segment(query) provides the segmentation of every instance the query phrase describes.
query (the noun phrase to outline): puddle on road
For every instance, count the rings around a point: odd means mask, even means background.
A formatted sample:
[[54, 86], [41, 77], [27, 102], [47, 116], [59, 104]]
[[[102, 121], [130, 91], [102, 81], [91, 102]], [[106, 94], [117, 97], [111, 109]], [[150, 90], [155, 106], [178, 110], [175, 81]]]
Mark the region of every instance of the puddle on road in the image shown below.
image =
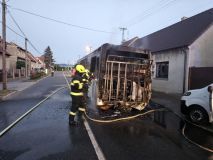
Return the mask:
[[[173, 113], [169, 111], [157, 111], [152, 113], [144, 115], [137, 118], [128, 122], [126, 121], [123, 123], [119, 123], [119, 128], [115, 128], [119, 130], [123, 130], [131, 135], [135, 135], [140, 134], [144, 131], [147, 130], [146, 127], [150, 129], [149, 134], [153, 136], [158, 134], [159, 133], [155, 134], [156, 130], [157, 131], [153, 123], [164, 130], [164, 134], [177, 144], [178, 142], [177, 137], [178, 137], [182, 134], [182, 130], [184, 126], [185, 122], [186, 123], [185, 128], [185, 136], [194, 142], [202, 146], [212, 150], [213, 148], [213, 133], [211, 132], [206, 131], [201, 128], [194, 126], [193, 125], [186, 122]], [[101, 111], [96, 108], [96, 110], [94, 107], [90, 109], [89, 115], [96, 119], [107, 120], [115, 119], [129, 116], [136, 115], [141, 113], [146, 112], [152, 109], [158, 109], [163, 107], [153, 103], [143, 111], [124, 112], [111, 109], [112, 110], [105, 111]], [[132, 125], [132, 121], [134, 121], [134, 125]], [[115, 123], [113, 123], [112, 125], [113, 127]], [[153, 127], [154, 129], [150, 128]]]
[[213, 133], [197, 127], [190, 124], [186, 123], [185, 131], [185, 135], [192, 141], [197, 143], [198, 144], [208, 148], [209, 149], [213, 150]]

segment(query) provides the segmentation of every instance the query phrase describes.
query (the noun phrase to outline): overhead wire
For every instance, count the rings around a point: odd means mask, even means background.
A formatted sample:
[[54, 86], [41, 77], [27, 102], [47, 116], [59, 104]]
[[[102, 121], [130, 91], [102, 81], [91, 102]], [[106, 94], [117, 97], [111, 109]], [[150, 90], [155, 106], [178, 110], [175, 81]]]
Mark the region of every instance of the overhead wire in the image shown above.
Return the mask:
[[[11, 17], [12, 20], [18, 28], [24, 37], [21, 37], [26, 39], [27, 39], [27, 40], [32, 48], [37, 52], [40, 54], [42, 53], [33, 45], [33, 44], [27, 37], [23, 30], [22, 30], [20, 26], [12, 15], [10, 11], [7, 9], [7, 13], [8, 12], [10, 17]], [[20, 35], [16, 33], [16, 34], [20, 36]], [[15, 33], [14, 30], [13, 32]], [[10, 29], [11, 31], [11, 28]]]
[[142, 22], [144, 19], [153, 14], [160, 10], [161, 10], [166, 7], [170, 5], [176, 1], [178, 0], [171, 0], [169, 1], [168, 1], [156, 9], [154, 11], [153, 9], [151, 10], [152, 9], [148, 10], [148, 12], [144, 14], [146, 15], [144, 15], [140, 18], [141, 19], [136, 22], [129, 25], [127, 26], [130, 27], [137, 24]]
[[145, 10], [138, 15], [133, 18], [131, 18], [133, 19], [128, 21], [131, 25], [131, 21], [138, 21], [138, 17], [139, 19], [142, 15], [143, 16], [151, 11], [152, 11], [157, 7], [163, 5], [161, 4], [165, 2], [163, 1], [169, 1], [167, 0], [163, 0], [159, 1], [158, 3], [156, 3], [149, 8]]
[[[14, 33], [19, 36], [23, 38], [24, 40], [25, 38], [25, 37], [15, 31], [15, 30], [10, 27], [6, 25], [7, 28]], [[0, 21], [1, 24], [3, 22], [1, 21]]]
[[29, 39], [27, 39], [31, 47], [35, 50], [40, 54], [42, 54], [33, 44]]
[[73, 27], [74, 27], [78, 28], [92, 31], [97, 32], [105, 33], [110, 34], [111, 34], [113, 33], [108, 31], [96, 29], [82, 26], [74, 24], [73, 24], [59, 20], [52, 18], [48, 17], [35, 13], [28, 11], [18, 8], [13, 7], [9, 5], [7, 5], [8, 7], [14, 10], [15, 10], [25, 13], [38, 17], [51, 21], [66, 25]]
[[12, 15], [10, 11], [8, 10], [6, 11], [10, 14], [9, 15], [13, 21], [20, 31], [26, 38], [27, 36], [26, 35], [21, 28], [15, 19]]

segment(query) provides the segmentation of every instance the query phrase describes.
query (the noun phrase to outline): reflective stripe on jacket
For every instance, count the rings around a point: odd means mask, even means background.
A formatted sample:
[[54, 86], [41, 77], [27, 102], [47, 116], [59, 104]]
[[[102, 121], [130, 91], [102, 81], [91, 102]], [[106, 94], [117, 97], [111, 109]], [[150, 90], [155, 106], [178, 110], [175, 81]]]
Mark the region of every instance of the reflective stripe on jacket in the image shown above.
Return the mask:
[[75, 93], [77, 92], [70, 92], [71, 95], [76, 96], [83, 96], [83, 92]]
[[70, 94], [76, 96], [82, 96], [83, 94], [83, 86], [84, 84], [82, 79], [82, 75], [76, 74], [78, 75], [73, 76], [73, 77], [70, 84], [71, 90]]

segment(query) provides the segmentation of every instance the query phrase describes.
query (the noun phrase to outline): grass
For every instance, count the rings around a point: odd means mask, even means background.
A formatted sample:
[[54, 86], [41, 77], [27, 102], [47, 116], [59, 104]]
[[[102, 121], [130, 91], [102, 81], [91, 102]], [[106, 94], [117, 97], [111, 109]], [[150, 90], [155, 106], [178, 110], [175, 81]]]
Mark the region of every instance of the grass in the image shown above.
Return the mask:
[[0, 96], [3, 97], [1, 96], [6, 96], [11, 93], [15, 91], [16, 90], [0, 90]]

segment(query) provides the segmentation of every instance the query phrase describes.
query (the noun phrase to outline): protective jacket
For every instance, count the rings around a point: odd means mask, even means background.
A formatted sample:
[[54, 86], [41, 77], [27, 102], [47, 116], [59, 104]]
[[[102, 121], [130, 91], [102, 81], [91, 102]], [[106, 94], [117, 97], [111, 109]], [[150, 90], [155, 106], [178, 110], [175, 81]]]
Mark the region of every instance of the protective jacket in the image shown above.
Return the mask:
[[71, 88], [71, 90], [70, 94], [73, 96], [83, 96], [83, 85], [84, 85], [82, 76], [80, 74], [76, 74], [75, 77], [74, 75], [70, 84]]
[[83, 79], [82, 79], [84, 83], [88, 83], [90, 78], [90, 77], [89, 73], [84, 73], [82, 76]]

